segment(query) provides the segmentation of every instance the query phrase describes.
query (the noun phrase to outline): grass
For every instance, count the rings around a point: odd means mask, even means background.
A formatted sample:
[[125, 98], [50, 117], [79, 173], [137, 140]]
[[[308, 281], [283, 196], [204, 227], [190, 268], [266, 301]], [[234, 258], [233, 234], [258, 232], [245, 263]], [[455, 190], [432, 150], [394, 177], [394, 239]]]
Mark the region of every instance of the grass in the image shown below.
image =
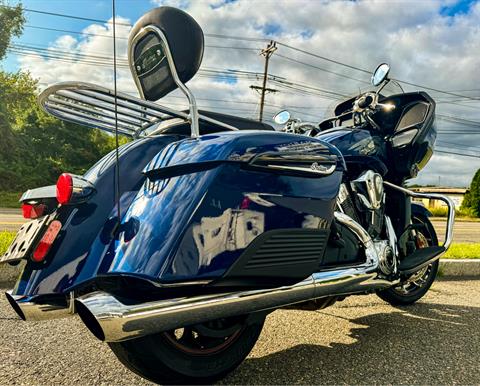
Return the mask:
[[21, 193], [15, 192], [10, 192], [0, 191], [0, 208], [20, 208], [20, 204], [18, 201], [21, 196]]
[[[467, 209], [456, 208], [455, 213], [456, 218], [468, 220], [473, 221], [478, 221], [478, 218], [477, 218]], [[433, 208], [427, 208], [432, 214], [433, 217], [447, 217], [447, 213], [448, 211], [446, 207], [437, 207]]]
[[4, 254], [16, 235], [16, 232], [0, 232], [0, 256]]
[[443, 258], [458, 259], [480, 259], [480, 243], [466, 244], [468, 243], [453, 243], [449, 249], [443, 257]]

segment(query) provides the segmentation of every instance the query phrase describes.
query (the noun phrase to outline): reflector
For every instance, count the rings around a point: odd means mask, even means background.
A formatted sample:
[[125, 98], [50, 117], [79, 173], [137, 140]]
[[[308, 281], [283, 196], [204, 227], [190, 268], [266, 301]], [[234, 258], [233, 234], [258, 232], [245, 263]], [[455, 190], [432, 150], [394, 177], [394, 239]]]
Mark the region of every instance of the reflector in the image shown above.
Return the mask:
[[50, 223], [48, 228], [36, 248], [32, 256], [32, 260], [36, 262], [40, 262], [44, 260], [46, 256], [57, 236], [62, 226], [61, 221], [55, 220]]
[[35, 219], [40, 217], [44, 214], [46, 207], [45, 205], [39, 204], [36, 205], [32, 204], [24, 204], [26, 203], [22, 204], [22, 213], [24, 218], [27, 219]]
[[71, 175], [67, 173], [63, 173], [57, 180], [56, 189], [57, 200], [60, 204], [65, 205], [63, 204], [68, 204], [72, 196], [73, 188], [73, 180]]

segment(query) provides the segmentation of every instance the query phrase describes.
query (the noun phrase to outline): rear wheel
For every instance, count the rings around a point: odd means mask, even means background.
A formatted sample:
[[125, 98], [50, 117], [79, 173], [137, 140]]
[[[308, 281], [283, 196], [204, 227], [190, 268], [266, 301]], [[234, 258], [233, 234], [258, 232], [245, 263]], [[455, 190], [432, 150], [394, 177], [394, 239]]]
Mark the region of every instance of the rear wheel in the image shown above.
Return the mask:
[[[436, 277], [439, 266], [439, 261], [437, 260], [406, 278], [397, 286], [393, 287], [377, 292], [377, 295], [382, 299], [393, 305], [409, 305], [414, 303], [423, 297], [428, 292]], [[426, 217], [414, 217], [412, 220], [413, 224], [419, 225], [423, 225], [422, 229], [416, 231], [416, 243], [418, 248], [438, 245], [436, 234], [432, 224]]]
[[133, 372], [151, 381], [162, 384], [196, 384], [211, 383], [223, 377], [238, 366], [247, 356], [255, 344], [261, 332], [266, 315], [256, 315], [222, 319], [135, 339], [117, 343], [108, 343], [111, 349], [122, 363]]

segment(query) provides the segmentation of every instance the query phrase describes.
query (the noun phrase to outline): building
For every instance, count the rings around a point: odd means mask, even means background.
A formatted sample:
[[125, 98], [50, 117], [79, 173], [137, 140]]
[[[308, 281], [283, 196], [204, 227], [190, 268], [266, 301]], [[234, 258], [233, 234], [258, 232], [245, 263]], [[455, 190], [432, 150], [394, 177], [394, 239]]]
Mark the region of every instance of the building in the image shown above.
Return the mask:
[[[444, 195], [450, 198], [455, 204], [456, 208], [460, 208], [463, 201], [465, 195], [468, 189], [464, 188], [458, 188], [436, 187], [418, 187], [410, 189], [414, 191], [421, 193], [435, 193]], [[414, 201], [420, 202], [426, 207], [431, 208], [435, 208], [444, 207], [447, 205], [442, 201], [438, 200], [424, 199], [415, 199]]]

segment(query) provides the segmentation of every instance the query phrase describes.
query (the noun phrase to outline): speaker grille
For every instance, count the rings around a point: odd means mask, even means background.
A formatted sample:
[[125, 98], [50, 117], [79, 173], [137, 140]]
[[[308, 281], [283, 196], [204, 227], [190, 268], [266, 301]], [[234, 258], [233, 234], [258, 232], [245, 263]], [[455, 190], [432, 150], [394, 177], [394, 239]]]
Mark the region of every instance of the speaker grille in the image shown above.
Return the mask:
[[321, 260], [327, 240], [327, 232], [308, 232], [295, 230], [288, 233], [273, 234], [268, 237], [251, 256], [245, 266], [247, 270], [270, 267], [275, 267], [291, 265], [310, 264], [318, 262]]

